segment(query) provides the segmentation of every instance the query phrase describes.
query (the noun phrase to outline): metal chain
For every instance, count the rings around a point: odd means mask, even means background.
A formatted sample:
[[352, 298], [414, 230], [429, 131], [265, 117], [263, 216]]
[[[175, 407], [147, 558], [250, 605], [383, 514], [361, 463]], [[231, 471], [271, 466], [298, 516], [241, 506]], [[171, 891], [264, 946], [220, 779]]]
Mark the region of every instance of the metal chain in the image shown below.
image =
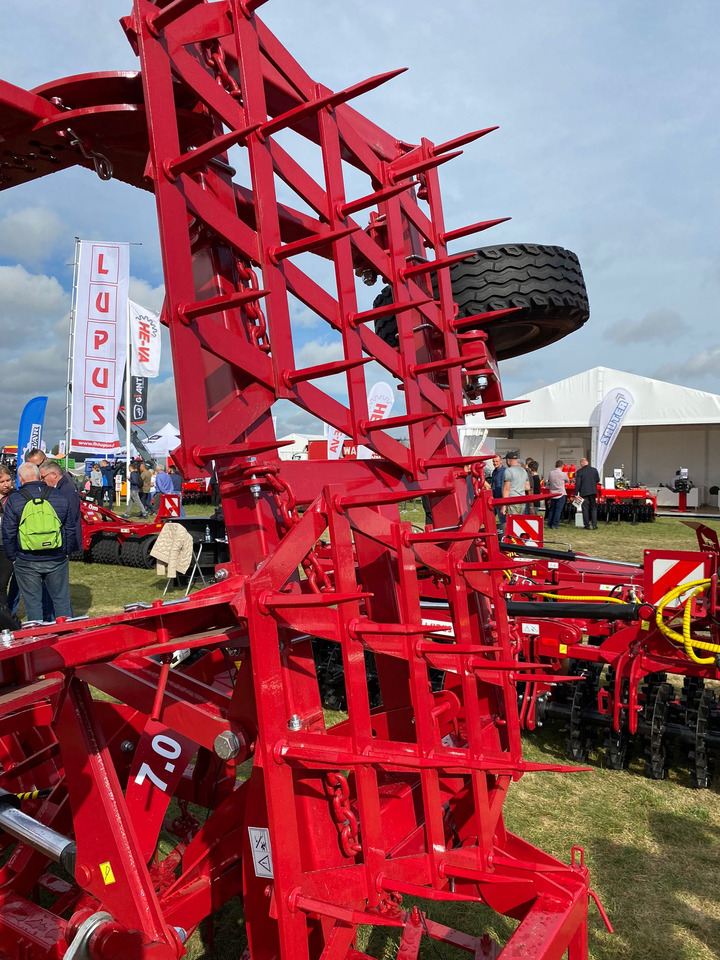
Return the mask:
[[[266, 319], [257, 299], [245, 304], [245, 312], [251, 323], [249, 331], [250, 337], [254, 345], [264, 352], [269, 353], [271, 348], [268, 336]], [[250, 266], [238, 264], [238, 274], [246, 289], [257, 291], [259, 287], [257, 277], [254, 270]]]
[[101, 180], [106, 181], [112, 179], [114, 170], [111, 161], [103, 154], [87, 146], [85, 142], [69, 127], [65, 131], [69, 139], [69, 146], [76, 147], [84, 158], [92, 161], [95, 171]]
[[[283, 524], [288, 531], [300, 522], [300, 517], [296, 507], [296, 499], [289, 484], [277, 476], [277, 468], [266, 466], [248, 468], [247, 472], [256, 475], [263, 475], [271, 488], [282, 519]], [[333, 588], [331, 582], [323, 569], [315, 550], [311, 549], [301, 562], [312, 592], [317, 593]]]
[[343, 774], [336, 772], [327, 772], [326, 777], [326, 791], [330, 799], [333, 818], [339, 834], [342, 851], [346, 857], [351, 858], [361, 852], [362, 847], [359, 841], [359, 826], [358, 821], [351, 809], [349, 799], [349, 788], [347, 779]]
[[208, 66], [213, 70], [216, 76], [218, 84], [223, 87], [230, 96], [238, 100], [242, 99], [242, 92], [240, 87], [236, 80], [230, 74], [227, 67], [224, 50], [219, 40], [215, 39], [210, 43], [206, 44], [205, 61]]
[[478, 461], [471, 465], [470, 474], [474, 495], [476, 499], [480, 496], [480, 494], [484, 489], [485, 480], [484, 469], [484, 461]]

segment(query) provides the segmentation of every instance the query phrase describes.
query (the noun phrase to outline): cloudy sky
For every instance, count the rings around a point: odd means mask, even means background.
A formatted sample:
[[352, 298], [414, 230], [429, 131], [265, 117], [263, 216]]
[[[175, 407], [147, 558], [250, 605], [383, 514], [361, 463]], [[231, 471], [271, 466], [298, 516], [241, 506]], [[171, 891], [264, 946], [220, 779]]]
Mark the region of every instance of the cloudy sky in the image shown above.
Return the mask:
[[[400, 139], [415, 142], [423, 135], [438, 143], [469, 130], [497, 124], [500, 130], [466, 148], [464, 155], [441, 169], [447, 227], [508, 215], [513, 219], [481, 237], [482, 244], [514, 241], [560, 244], [580, 255], [590, 298], [592, 316], [585, 328], [559, 344], [502, 365], [506, 396], [513, 396], [601, 364], [720, 394], [720, 245], [717, 42], [720, 7], [707, 0], [686, 0], [681, 4], [645, 0], [455, 1], [417, 0], [411, 5], [391, 0], [270, 0], [259, 13], [313, 76], [335, 90], [390, 68], [407, 65], [409, 71], [357, 103], [360, 110]], [[87, 171], [69, 171], [0, 194], [0, 330], [3, 361], [0, 383], [0, 443], [14, 443], [19, 413], [27, 399], [39, 393], [49, 394], [46, 439], [52, 444], [63, 432], [67, 332], [74, 237], [133, 241], [131, 297], [152, 308], [162, 303], [162, 272], [152, 196], [119, 183], [103, 183]], [[29, 0], [4, 8], [0, 55], [2, 78], [27, 89], [58, 77], [100, 70], [135, 68], [136, 61], [117, 20], [131, 9], [129, 0]], [[166, 351], [163, 376], [151, 386], [149, 431], [175, 417], [171, 365]], [[298, 315], [297, 341], [304, 357], [331, 358], [335, 349], [321, 325]], [[279, 432], [304, 426], [302, 418], [281, 410]]]

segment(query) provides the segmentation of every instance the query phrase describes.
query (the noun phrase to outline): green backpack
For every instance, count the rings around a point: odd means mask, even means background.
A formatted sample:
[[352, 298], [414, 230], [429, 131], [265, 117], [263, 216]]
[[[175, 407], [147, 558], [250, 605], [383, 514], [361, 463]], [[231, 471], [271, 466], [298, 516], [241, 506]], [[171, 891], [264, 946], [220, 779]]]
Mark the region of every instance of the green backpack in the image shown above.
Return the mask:
[[50, 488], [43, 489], [39, 496], [35, 497], [21, 488], [19, 492], [27, 502], [23, 509], [18, 529], [20, 546], [23, 551], [33, 551], [54, 550], [62, 547], [62, 526], [59, 518], [55, 510], [48, 500], [50, 493]]

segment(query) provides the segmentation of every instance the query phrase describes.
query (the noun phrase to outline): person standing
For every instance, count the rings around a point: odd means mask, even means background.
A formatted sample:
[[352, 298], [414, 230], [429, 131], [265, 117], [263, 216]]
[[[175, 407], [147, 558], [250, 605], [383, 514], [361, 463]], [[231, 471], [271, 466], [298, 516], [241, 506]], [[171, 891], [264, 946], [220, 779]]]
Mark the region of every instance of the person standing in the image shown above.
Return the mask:
[[[80, 498], [75, 486], [57, 462], [46, 459], [40, 467], [40, 476], [42, 481], [62, 494], [67, 500], [72, 522], [68, 527], [67, 542], [66, 546], [68, 557], [77, 550], [83, 550], [82, 535], [82, 524]], [[48, 591], [44, 585], [42, 602], [43, 606], [43, 621], [51, 621], [55, 619], [54, 604]]]
[[77, 536], [67, 499], [59, 492], [41, 481], [37, 465], [25, 462], [18, 469], [20, 488], [6, 500], [1, 529], [3, 545], [6, 556], [14, 563], [14, 571], [28, 620], [43, 620], [42, 591], [45, 586], [57, 616], [72, 617], [69, 584], [68, 544], [76, 543]]
[[[90, 496], [99, 506], [102, 502], [103, 494], [103, 476], [99, 463], [93, 463], [90, 473]], [[42, 472], [42, 463], [41, 468], [41, 476]]]
[[40, 476], [41, 480], [64, 496], [68, 503], [71, 522], [67, 526], [67, 552], [70, 554], [82, 548], [81, 508], [80, 497], [74, 485], [68, 478], [66, 473], [58, 463], [47, 458], [40, 468]]
[[[503, 478], [503, 498], [526, 496], [530, 491], [530, 483], [527, 471], [518, 461], [518, 452], [510, 451], [506, 453], [506, 465]], [[521, 514], [526, 504], [520, 503], [504, 505], [501, 509], [508, 515], [513, 514]]]
[[[492, 465], [493, 469], [489, 477], [489, 481], [493, 499], [498, 500], [502, 498], [503, 494], [503, 480], [505, 471], [505, 467], [501, 457], [496, 454], [492, 459]], [[501, 536], [505, 525], [505, 514], [499, 505], [495, 505], [494, 509], [497, 523]]]
[[169, 466], [168, 472], [173, 485], [173, 492], [179, 499], [179, 503], [180, 517], [185, 517], [185, 513], [182, 501], [182, 487], [183, 481], [182, 477], [175, 466]]
[[[8, 585], [13, 573], [13, 564], [7, 556], [1, 543], [0, 546], [0, 606], [8, 608], [8, 596], [7, 591]], [[1, 530], [2, 518], [6, 502], [13, 489], [13, 477], [9, 469], [5, 465], [0, 465], [0, 528]]]
[[155, 499], [153, 505], [156, 513], [162, 502], [161, 498], [163, 494], [174, 494], [173, 482], [163, 466], [158, 465], [156, 469], [155, 481], [156, 491]]
[[564, 464], [562, 460], [558, 460], [548, 476], [548, 485], [550, 492], [550, 498], [546, 502], [546, 524], [549, 529], [558, 529], [566, 499], [566, 484], [568, 479], [563, 469]]
[[575, 494], [583, 499], [582, 506], [582, 512], [584, 528], [597, 530], [597, 492], [600, 479], [597, 469], [591, 466], [587, 458], [580, 458], [580, 468], [576, 473]]
[[[527, 463], [527, 469], [529, 477], [530, 487], [530, 493], [538, 496], [541, 492], [541, 481], [537, 471], [539, 466], [538, 462], [532, 459], [528, 458]], [[525, 511], [526, 514], [538, 514], [538, 501], [526, 504]]]
[[136, 505], [140, 510], [142, 518], [147, 518], [147, 512], [140, 498], [140, 493], [142, 486], [136, 463], [130, 463], [130, 472], [128, 480], [129, 486], [129, 497], [126, 512], [123, 516], [124, 519], [128, 519], [132, 510], [133, 505]]
[[106, 506], [112, 510], [114, 503], [114, 467], [106, 460], [100, 461], [100, 469], [102, 476], [102, 500], [101, 505]]
[[152, 473], [144, 459], [140, 464], [140, 478], [142, 485], [140, 496], [142, 503], [150, 514], [153, 512], [152, 505], [150, 498], [150, 493], [152, 482]]

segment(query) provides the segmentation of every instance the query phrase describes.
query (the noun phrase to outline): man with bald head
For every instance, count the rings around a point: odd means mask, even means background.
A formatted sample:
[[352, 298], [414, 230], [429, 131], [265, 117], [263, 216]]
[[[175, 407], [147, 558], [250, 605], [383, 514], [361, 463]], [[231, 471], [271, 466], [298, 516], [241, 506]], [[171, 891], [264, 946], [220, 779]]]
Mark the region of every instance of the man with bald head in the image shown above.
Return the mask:
[[[75, 543], [76, 533], [74, 521], [70, 514], [68, 501], [61, 493], [41, 480], [38, 468], [35, 464], [26, 462], [18, 468], [19, 489], [8, 497], [5, 507], [1, 530], [5, 554], [14, 564], [15, 577], [24, 603], [28, 621], [43, 621], [42, 591], [45, 586], [54, 607], [55, 617], [72, 617], [69, 589], [68, 545]], [[31, 503], [46, 500], [55, 512], [60, 523], [59, 543], [52, 542], [40, 549], [28, 549], [22, 545], [20, 527], [24, 511]]]

